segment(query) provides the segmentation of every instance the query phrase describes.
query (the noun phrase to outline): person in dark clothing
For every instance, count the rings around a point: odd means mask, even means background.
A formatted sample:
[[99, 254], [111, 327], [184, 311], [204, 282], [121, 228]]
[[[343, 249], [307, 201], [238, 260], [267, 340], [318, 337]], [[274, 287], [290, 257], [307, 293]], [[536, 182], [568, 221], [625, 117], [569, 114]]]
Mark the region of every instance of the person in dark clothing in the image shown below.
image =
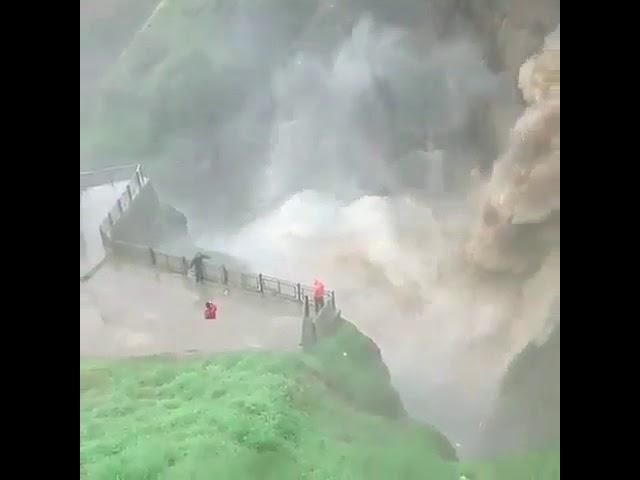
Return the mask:
[[195, 273], [196, 281], [198, 283], [204, 283], [204, 260], [210, 258], [210, 257], [198, 251], [194, 257], [191, 262], [188, 268], [193, 268]]

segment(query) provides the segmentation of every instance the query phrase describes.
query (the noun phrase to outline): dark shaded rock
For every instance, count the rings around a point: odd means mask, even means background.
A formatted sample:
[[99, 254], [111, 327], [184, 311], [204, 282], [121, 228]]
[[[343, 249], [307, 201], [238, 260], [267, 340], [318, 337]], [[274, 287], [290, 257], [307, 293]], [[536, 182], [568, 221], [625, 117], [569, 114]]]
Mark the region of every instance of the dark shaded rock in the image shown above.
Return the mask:
[[544, 344], [539, 346], [530, 344], [515, 358], [502, 382], [500, 394], [494, 413], [485, 427], [486, 453], [492, 453], [542, 447], [551, 442], [557, 441], [560, 436], [560, 325], [558, 324]]
[[113, 240], [140, 245], [155, 247], [162, 243], [188, 237], [187, 219], [182, 213], [170, 206], [161, 203], [156, 192], [151, 183], [147, 183], [130, 207], [116, 223], [113, 232]]
[[451, 443], [446, 436], [436, 429], [432, 427], [428, 427], [429, 431], [429, 434], [437, 452], [443, 459], [451, 461], [459, 461], [458, 456], [456, 451], [454, 447]]
[[[320, 369], [318, 376], [334, 392], [357, 409], [403, 422], [411, 423], [399, 394], [392, 385], [390, 373], [382, 357], [381, 351], [377, 344], [350, 322], [342, 317], [340, 312], [327, 305], [315, 320], [316, 344], [306, 350], [319, 361]], [[433, 447], [444, 460], [458, 461], [456, 449], [443, 434], [430, 425], [419, 425], [420, 435], [425, 435]]]
[[[340, 316], [339, 312], [334, 312], [330, 319], [328, 314], [324, 313], [327, 318], [316, 323], [317, 335], [317, 344], [310, 349], [310, 353], [318, 359], [322, 367], [322, 376], [329, 386], [357, 408], [382, 416], [398, 419], [408, 417], [399, 395], [391, 383], [389, 370], [383, 360], [380, 350], [373, 340], [362, 333], [351, 323]], [[323, 313], [331, 309], [325, 308]]]

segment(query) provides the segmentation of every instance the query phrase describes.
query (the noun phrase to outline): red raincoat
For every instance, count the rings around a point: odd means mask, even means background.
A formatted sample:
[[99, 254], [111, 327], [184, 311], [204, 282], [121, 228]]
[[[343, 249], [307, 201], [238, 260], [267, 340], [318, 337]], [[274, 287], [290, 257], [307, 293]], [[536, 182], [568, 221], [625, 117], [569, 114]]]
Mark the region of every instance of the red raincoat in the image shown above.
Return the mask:
[[211, 304], [211, 305], [205, 308], [204, 314], [204, 318], [208, 320], [215, 320], [217, 315], [217, 307], [215, 304]]
[[325, 288], [324, 284], [320, 281], [316, 280], [313, 285], [313, 293], [314, 299], [320, 299], [324, 297], [325, 293]]

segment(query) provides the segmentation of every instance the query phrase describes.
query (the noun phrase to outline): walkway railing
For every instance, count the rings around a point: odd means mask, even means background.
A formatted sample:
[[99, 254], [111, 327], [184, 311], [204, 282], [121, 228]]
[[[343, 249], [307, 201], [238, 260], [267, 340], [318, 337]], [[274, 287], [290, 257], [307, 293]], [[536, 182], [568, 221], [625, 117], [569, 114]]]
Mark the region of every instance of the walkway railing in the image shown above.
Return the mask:
[[[306, 297], [312, 297], [312, 287], [259, 273], [248, 273], [228, 269], [225, 265], [215, 264], [204, 259], [204, 281], [211, 283], [265, 295], [303, 303]], [[153, 248], [119, 241], [111, 241], [110, 245], [113, 256], [128, 262], [152, 267], [161, 271], [188, 276], [190, 271], [189, 265], [191, 259], [183, 256], [172, 255]], [[333, 291], [327, 291], [325, 295], [325, 303], [335, 303], [335, 295]]]
[[139, 165], [130, 165], [107, 168], [99, 171], [84, 172], [80, 172], [80, 188], [81, 190], [106, 184], [124, 181], [127, 181], [139, 167]]
[[[150, 247], [114, 240], [113, 231], [118, 222], [128, 211], [145, 188], [152, 188], [149, 180], [143, 173], [141, 166], [137, 165], [131, 175], [125, 191], [117, 201], [100, 226], [100, 234], [106, 252], [118, 258], [134, 263], [150, 266], [158, 270], [188, 276], [190, 269], [190, 259], [169, 254]], [[313, 287], [258, 273], [249, 273], [230, 270], [224, 265], [215, 264], [204, 260], [204, 281], [211, 283], [288, 300], [308, 304], [309, 298], [313, 298]], [[328, 290], [325, 294], [324, 302], [331, 304], [335, 309], [335, 293]]]
[[109, 246], [113, 238], [113, 231], [116, 224], [125, 213], [133, 204], [135, 200], [145, 188], [148, 184], [148, 178], [143, 174], [141, 166], [137, 165], [133, 171], [129, 176], [129, 181], [124, 192], [116, 201], [116, 202], [100, 225], [100, 235], [106, 251], [108, 251]]

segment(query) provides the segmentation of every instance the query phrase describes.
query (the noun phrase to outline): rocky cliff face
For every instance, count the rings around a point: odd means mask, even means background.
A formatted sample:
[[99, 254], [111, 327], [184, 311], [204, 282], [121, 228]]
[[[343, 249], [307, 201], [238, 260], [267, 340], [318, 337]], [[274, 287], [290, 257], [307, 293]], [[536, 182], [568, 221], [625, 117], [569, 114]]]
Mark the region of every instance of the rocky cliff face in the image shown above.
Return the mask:
[[169, 205], [161, 203], [152, 184], [148, 183], [131, 206], [115, 226], [113, 234], [114, 240], [140, 245], [156, 247], [160, 244], [183, 239], [188, 239], [187, 219], [181, 212]]
[[502, 383], [500, 395], [492, 416], [485, 426], [484, 439], [485, 453], [521, 450], [545, 446], [550, 442], [558, 441], [560, 437], [560, 324], [554, 328], [546, 342], [541, 345], [530, 344], [516, 357]]
[[[401, 421], [410, 421], [399, 394], [392, 385], [389, 370], [383, 359], [380, 348], [372, 339], [364, 334], [353, 324], [342, 317], [340, 312], [333, 310], [329, 304], [321, 312], [315, 322], [317, 338], [316, 344], [308, 350], [311, 356], [317, 360], [319, 375], [328, 386], [356, 408], [367, 412]], [[448, 460], [457, 460], [456, 450], [446, 437], [431, 425], [423, 425], [421, 428], [442, 457]]]
[[374, 341], [358, 330], [353, 324], [342, 318], [338, 312], [334, 317], [330, 328], [319, 325], [317, 329], [318, 335], [317, 343], [311, 351], [314, 356], [320, 360], [324, 379], [355, 405], [371, 413], [394, 418], [401, 418], [407, 415], [399, 395], [392, 386], [389, 371], [382, 358], [380, 350]]

